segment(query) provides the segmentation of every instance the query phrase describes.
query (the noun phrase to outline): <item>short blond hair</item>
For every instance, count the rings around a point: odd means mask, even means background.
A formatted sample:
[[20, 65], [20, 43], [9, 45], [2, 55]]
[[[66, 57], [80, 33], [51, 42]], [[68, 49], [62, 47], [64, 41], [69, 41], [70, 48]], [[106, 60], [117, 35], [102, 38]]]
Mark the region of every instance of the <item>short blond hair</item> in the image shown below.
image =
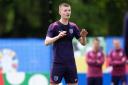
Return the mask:
[[96, 36], [93, 40], [93, 41], [97, 41], [100, 42], [99, 38], [97, 37]]
[[66, 7], [70, 7], [71, 5], [67, 3], [63, 3], [59, 4], [59, 10], [62, 6]]

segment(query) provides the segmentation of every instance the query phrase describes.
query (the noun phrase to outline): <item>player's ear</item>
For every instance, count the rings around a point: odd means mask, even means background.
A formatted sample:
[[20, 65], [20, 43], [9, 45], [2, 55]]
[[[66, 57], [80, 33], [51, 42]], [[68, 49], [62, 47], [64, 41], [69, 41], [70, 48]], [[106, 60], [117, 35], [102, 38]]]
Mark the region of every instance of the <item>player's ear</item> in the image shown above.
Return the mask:
[[61, 8], [60, 6], [58, 10], [59, 14], [60, 16], [61, 14], [62, 6]]
[[59, 15], [61, 15], [61, 12], [59, 8], [59, 13], [58, 11]]

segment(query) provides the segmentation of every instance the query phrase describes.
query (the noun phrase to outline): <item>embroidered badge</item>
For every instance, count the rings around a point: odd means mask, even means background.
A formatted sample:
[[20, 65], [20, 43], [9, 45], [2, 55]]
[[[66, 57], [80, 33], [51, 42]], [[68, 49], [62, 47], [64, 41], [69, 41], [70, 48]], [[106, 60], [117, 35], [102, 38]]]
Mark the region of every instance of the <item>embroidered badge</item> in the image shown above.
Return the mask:
[[69, 33], [72, 34], [73, 33], [73, 29], [69, 29]]
[[58, 81], [59, 77], [58, 76], [54, 76], [54, 81]]

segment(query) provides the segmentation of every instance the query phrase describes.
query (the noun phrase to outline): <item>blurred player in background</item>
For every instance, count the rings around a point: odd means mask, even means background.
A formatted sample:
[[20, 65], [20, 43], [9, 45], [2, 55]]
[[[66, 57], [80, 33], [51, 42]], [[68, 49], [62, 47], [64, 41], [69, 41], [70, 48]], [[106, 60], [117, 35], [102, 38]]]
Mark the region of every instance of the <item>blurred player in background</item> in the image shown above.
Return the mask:
[[87, 85], [103, 85], [102, 76], [102, 66], [104, 62], [105, 58], [104, 60], [104, 54], [101, 48], [99, 39], [98, 38], [94, 38], [93, 41], [93, 46], [92, 50], [87, 53], [86, 57], [86, 61], [88, 66], [87, 79]]
[[120, 45], [120, 41], [118, 39], [114, 39], [113, 41], [114, 49], [111, 51], [109, 56], [110, 60], [110, 64], [113, 68], [112, 73], [112, 81], [111, 85], [121, 85], [119, 84], [123, 85], [126, 85], [126, 78], [125, 74], [126, 76], [126, 71], [125, 67], [126, 63], [126, 56], [123, 49], [122, 49]]
[[59, 13], [61, 17], [60, 20], [57, 21], [51, 24], [50, 25], [48, 29], [47, 35], [45, 41], [45, 45], [53, 44], [53, 64], [51, 70], [50, 81], [50, 85], [57, 85], [61, 82], [62, 78], [64, 78], [67, 84], [70, 85], [77, 85], [78, 80], [77, 75], [77, 71], [74, 57], [72, 41], [73, 37], [74, 37], [79, 40], [82, 45], [85, 45], [86, 43], [86, 38], [87, 32], [84, 28], [80, 33], [79, 29], [75, 23], [69, 22], [69, 20], [71, 13], [71, 7], [70, 5], [66, 3], [63, 3], [59, 5]]
[[124, 50], [126, 54], [127, 58], [127, 64], [128, 62], [128, 12], [127, 12], [124, 18]]

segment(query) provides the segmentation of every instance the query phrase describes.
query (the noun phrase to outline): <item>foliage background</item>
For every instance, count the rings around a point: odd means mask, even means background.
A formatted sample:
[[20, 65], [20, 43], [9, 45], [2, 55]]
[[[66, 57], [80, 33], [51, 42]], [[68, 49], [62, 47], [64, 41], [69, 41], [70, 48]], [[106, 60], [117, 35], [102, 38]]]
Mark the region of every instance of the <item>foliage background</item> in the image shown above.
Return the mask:
[[122, 36], [123, 28], [123, 22], [124, 16], [128, 10], [128, 0], [0, 0], [0, 37], [2, 38], [7, 37], [5, 38], [16, 37], [22, 37], [26, 38], [29, 37], [37, 37], [41, 38], [46, 36], [47, 29], [50, 23], [51, 23], [59, 19], [58, 12], [58, 5], [62, 2], [66, 2], [71, 4], [72, 8], [72, 12], [71, 21], [75, 22], [80, 28], [84, 28], [88, 30], [89, 32], [89, 36]]

